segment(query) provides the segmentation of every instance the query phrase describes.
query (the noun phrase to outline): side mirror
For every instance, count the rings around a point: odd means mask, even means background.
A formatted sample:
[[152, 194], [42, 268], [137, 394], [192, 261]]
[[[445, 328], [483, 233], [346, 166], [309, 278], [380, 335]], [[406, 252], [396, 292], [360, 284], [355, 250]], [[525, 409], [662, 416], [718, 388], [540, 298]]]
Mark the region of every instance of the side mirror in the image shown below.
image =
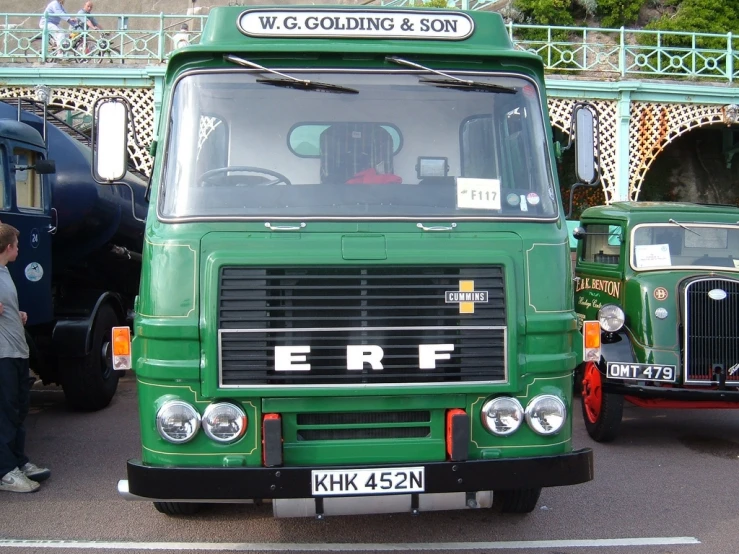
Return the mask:
[[596, 171], [595, 160], [595, 139], [594, 116], [592, 111], [587, 107], [583, 105], [577, 105], [574, 110], [573, 116], [575, 120], [576, 171], [577, 177], [580, 182], [584, 184], [591, 184], [595, 182], [598, 176]]
[[104, 98], [97, 100], [93, 108], [93, 178], [100, 183], [110, 183], [118, 181], [124, 177], [127, 171], [128, 159], [128, 147], [129, 107], [126, 101], [120, 98]]
[[55, 160], [37, 160], [35, 164], [34, 168], [37, 174], [56, 174]]

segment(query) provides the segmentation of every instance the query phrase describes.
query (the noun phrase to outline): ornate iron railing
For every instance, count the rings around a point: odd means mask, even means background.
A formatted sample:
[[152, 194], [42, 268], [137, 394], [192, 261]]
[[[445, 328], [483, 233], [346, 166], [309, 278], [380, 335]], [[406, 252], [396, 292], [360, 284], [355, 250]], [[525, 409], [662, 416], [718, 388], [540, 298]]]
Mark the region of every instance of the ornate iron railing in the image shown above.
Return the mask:
[[[146, 64], [164, 62], [175, 48], [174, 41], [184, 35], [189, 43], [198, 43], [206, 15], [188, 15], [93, 14], [101, 27], [101, 31], [76, 28], [63, 21], [60, 26], [65, 32], [65, 38], [57, 45], [52, 32], [42, 24], [43, 14], [9, 13], [0, 15], [0, 61], [27, 64], [70, 62], [142, 63]], [[190, 27], [186, 32], [180, 29], [184, 22]], [[79, 18], [77, 14], [70, 14], [70, 18]]]
[[[543, 26], [509, 23], [507, 28], [516, 48], [533, 52], [542, 57], [547, 71], [551, 73], [638, 79], [657, 77], [691, 80], [709, 79], [732, 83], [739, 77], [739, 37], [731, 33], [719, 34], [621, 29]], [[48, 31], [40, 27], [41, 14], [11, 13], [0, 15], [0, 63], [15, 62], [21, 64], [39, 64], [61, 62], [65, 60], [147, 64], [165, 62], [175, 47], [174, 41], [183, 21], [190, 25], [186, 35], [190, 43], [198, 42], [206, 15], [173, 15], [95, 14], [103, 32], [85, 30], [73, 37], [70, 29], [60, 48], [53, 44]], [[483, 8], [493, 0], [449, 0], [456, 7]], [[384, 5], [400, 6], [408, 5], [409, 0], [387, 0]]]

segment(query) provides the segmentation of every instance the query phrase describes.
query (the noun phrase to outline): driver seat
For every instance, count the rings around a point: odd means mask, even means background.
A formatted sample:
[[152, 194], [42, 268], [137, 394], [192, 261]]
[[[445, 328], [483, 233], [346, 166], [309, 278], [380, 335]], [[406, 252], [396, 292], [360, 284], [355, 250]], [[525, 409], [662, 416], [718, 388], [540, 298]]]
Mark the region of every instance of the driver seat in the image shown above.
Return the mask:
[[380, 125], [375, 123], [337, 123], [324, 130], [320, 136], [320, 182], [326, 184], [344, 184], [359, 173], [368, 169], [374, 169], [378, 175], [387, 175], [393, 173], [393, 153], [394, 147], [392, 137], [388, 131]]

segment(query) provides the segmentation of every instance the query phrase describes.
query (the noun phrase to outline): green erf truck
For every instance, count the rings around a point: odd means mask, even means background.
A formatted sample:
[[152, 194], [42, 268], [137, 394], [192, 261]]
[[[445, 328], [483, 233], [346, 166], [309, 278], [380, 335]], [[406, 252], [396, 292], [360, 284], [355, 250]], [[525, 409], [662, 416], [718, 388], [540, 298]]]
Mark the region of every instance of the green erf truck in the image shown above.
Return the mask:
[[[118, 492], [128, 499], [152, 501], [166, 515], [193, 513], [202, 503], [270, 501], [277, 517], [486, 508], [522, 513], [534, 510], [543, 487], [579, 484], [593, 479], [592, 451], [572, 447], [573, 370], [582, 360], [582, 340], [575, 315], [567, 228], [558, 186], [541, 59], [513, 48], [499, 14], [440, 10], [339, 7], [224, 7], [211, 10], [200, 44], [176, 51], [167, 64], [155, 153], [131, 358], [137, 380], [142, 446], [140, 459], [130, 459]], [[114, 184], [124, 164], [130, 108], [116, 98], [95, 105], [98, 179]], [[114, 342], [126, 353], [125, 339]]]

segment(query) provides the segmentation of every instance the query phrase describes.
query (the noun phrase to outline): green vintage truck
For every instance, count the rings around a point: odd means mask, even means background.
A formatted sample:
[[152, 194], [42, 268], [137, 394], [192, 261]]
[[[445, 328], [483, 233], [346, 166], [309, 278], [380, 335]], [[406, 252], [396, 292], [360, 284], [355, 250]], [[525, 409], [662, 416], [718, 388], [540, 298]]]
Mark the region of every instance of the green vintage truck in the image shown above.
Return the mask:
[[[683, 203], [619, 202], [611, 205], [588, 208], [581, 216], [580, 225], [573, 233], [578, 240], [575, 273], [575, 306], [586, 336], [585, 360], [575, 380], [582, 383], [582, 408], [588, 433], [596, 441], [611, 441], [618, 435], [625, 400], [641, 407], [668, 408], [739, 408], [739, 207]], [[591, 332], [588, 346], [588, 327], [597, 325], [597, 333]]]
[[[572, 375], [581, 358], [582, 341], [574, 309], [568, 234], [558, 185], [541, 58], [513, 48], [501, 17], [494, 13], [342, 7], [216, 8], [210, 13], [201, 43], [176, 51], [168, 63], [163, 89], [131, 360], [138, 381], [142, 447], [140, 458], [130, 460], [118, 490], [128, 499], [151, 501], [166, 514], [191, 513], [200, 503], [270, 501], [277, 517], [499, 507], [504, 512], [530, 512], [544, 487], [570, 485], [592, 480], [592, 452], [572, 445]], [[99, 178], [116, 182], [129, 108], [113, 99], [96, 105]], [[593, 114], [583, 110], [579, 137], [591, 145], [583, 163], [593, 169]]]

